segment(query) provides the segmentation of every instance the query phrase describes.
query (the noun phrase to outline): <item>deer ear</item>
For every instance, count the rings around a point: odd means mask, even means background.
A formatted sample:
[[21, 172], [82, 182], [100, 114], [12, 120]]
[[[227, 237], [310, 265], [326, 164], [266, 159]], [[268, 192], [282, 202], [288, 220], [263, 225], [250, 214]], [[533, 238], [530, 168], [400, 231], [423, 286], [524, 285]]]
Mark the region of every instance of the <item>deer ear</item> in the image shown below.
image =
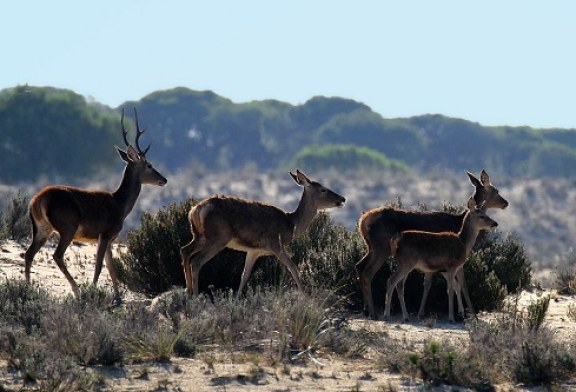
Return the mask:
[[118, 152], [122, 160], [126, 162], [126, 163], [130, 162], [130, 160], [127, 153], [116, 146]]
[[127, 154], [129, 158], [132, 162], [136, 162], [140, 160], [141, 158], [138, 152], [130, 145], [128, 145], [127, 150]]
[[296, 174], [298, 178], [300, 184], [304, 186], [310, 185], [311, 182], [309, 178], [303, 173], [297, 169], [296, 172]]
[[490, 179], [488, 173], [484, 170], [483, 169], [480, 175], [480, 179], [483, 185], [486, 186], [487, 186], [491, 185]]
[[296, 174], [290, 172], [290, 174], [296, 183], [301, 186], [306, 186], [310, 185], [311, 182], [305, 174], [296, 169]]
[[478, 178], [471, 173], [467, 171], [466, 172], [467, 174], [471, 183], [476, 187], [481, 187], [482, 185], [482, 184]]

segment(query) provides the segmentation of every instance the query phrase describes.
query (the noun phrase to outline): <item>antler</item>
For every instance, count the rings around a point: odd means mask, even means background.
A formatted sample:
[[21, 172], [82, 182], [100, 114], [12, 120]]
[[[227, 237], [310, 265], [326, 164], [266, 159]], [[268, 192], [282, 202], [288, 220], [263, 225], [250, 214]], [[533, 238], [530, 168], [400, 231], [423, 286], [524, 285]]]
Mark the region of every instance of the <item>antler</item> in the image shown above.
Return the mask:
[[127, 148], [129, 145], [129, 141], [128, 143], [127, 136], [128, 132], [125, 128], [124, 123], [124, 108], [122, 108], [121, 115], [121, 125], [123, 136], [124, 141]]
[[141, 136], [145, 131], [147, 129], [145, 129], [141, 131], [139, 127], [137, 112], [136, 108], [134, 106], [134, 112], [136, 124], [136, 129], [137, 133], [135, 141], [136, 147], [140, 156], [144, 157], [148, 151], [151, 146], [151, 142], [143, 152], [139, 145], [139, 140]]

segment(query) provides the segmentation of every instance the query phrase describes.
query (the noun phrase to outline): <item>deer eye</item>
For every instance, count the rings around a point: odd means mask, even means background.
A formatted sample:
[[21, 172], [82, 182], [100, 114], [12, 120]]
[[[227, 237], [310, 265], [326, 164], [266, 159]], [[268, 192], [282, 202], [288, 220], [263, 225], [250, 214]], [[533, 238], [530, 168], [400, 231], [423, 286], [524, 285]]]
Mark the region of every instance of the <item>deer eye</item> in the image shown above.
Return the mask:
[[146, 167], [149, 169], [151, 169], [152, 168], [152, 164], [148, 163], [147, 163]]

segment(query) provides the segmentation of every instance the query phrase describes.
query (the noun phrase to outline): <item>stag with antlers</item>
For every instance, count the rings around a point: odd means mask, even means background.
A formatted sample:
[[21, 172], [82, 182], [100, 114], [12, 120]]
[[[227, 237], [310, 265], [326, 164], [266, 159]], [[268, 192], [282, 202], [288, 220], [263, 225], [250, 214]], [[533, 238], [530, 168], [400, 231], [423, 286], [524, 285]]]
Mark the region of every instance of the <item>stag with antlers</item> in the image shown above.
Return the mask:
[[139, 141], [145, 130], [140, 130], [136, 108], [134, 108], [136, 126], [135, 149], [127, 140], [128, 133], [124, 125], [124, 109], [121, 115], [121, 125], [126, 151], [116, 147], [121, 158], [126, 164], [122, 179], [116, 190], [112, 192], [77, 188], [72, 186], [54, 185], [45, 187], [31, 199], [29, 213], [33, 227], [33, 237], [32, 242], [25, 254], [25, 278], [30, 283], [31, 266], [35, 255], [53, 232], [59, 233], [59, 240], [53, 258], [71, 286], [74, 293], [78, 296], [78, 286], [66, 267], [64, 260], [64, 253], [72, 241], [87, 243], [97, 243], [96, 260], [93, 284], [96, 285], [101, 271], [104, 258], [112, 281], [115, 299], [119, 302], [120, 298], [116, 274], [112, 261], [112, 244], [120, 232], [124, 221], [133, 208], [140, 193], [143, 184], [165, 185], [168, 181], [145, 159], [150, 146], [143, 150], [140, 148]]

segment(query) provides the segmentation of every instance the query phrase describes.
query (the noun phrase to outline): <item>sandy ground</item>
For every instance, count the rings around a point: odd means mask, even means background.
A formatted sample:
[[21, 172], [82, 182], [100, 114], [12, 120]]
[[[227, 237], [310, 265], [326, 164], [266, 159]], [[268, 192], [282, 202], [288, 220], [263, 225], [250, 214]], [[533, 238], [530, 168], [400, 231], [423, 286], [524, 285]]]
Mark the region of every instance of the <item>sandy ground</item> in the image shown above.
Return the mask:
[[[170, 363], [160, 364], [131, 365], [120, 368], [101, 368], [106, 381], [104, 390], [115, 391], [260, 391], [264, 392], [303, 391], [405, 391], [432, 390], [419, 380], [388, 372], [380, 367], [376, 359], [379, 353], [369, 352], [361, 359], [344, 359], [333, 356], [321, 356], [305, 365], [279, 364], [272, 366], [262, 364], [247, 355], [239, 360], [227, 354], [200, 354], [194, 359], [175, 358]], [[450, 324], [435, 320], [407, 323], [376, 321], [357, 318], [350, 321], [351, 328], [369, 331], [380, 337], [422, 343], [431, 338], [441, 340], [446, 338], [464, 343], [468, 335], [463, 324]], [[32, 281], [58, 295], [71, 295], [70, 286], [51, 258], [55, 246], [47, 244], [36, 256], [32, 270]], [[565, 339], [573, 341], [576, 336], [576, 323], [568, 317], [569, 306], [576, 306], [576, 299], [551, 293], [552, 298], [545, 322]], [[96, 246], [85, 246], [71, 245], [66, 254], [68, 268], [78, 283], [92, 282]], [[13, 242], [0, 243], [0, 279], [24, 279], [24, 264], [22, 256], [25, 248]], [[6, 372], [6, 364], [0, 364], [0, 378], [6, 387], [18, 389], [17, 381]], [[527, 306], [545, 293], [534, 291], [522, 293], [520, 303]], [[98, 285], [111, 287], [111, 282], [104, 267]], [[497, 389], [503, 391], [523, 390], [517, 386], [503, 385]], [[138, 297], [130, 293], [125, 293], [125, 301]], [[433, 390], [464, 390], [439, 387]], [[123, 251], [122, 247], [114, 249], [117, 253]], [[480, 318], [492, 316], [484, 313]]]

